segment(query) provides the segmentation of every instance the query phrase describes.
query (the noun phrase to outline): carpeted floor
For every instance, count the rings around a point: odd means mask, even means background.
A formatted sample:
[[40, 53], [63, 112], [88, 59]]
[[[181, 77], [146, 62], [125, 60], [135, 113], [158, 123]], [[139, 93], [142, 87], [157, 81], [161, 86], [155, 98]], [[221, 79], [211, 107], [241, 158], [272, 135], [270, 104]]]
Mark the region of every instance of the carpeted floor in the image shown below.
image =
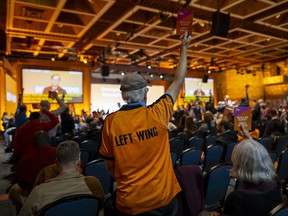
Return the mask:
[[5, 153], [4, 150], [4, 142], [2, 137], [0, 137], [0, 215], [3, 216], [14, 216], [16, 215], [14, 206], [13, 206], [8, 198], [7, 190], [11, 185], [11, 180], [10, 175], [12, 174], [11, 170], [11, 166], [12, 165], [3, 163], [7, 161], [10, 157], [11, 153]]

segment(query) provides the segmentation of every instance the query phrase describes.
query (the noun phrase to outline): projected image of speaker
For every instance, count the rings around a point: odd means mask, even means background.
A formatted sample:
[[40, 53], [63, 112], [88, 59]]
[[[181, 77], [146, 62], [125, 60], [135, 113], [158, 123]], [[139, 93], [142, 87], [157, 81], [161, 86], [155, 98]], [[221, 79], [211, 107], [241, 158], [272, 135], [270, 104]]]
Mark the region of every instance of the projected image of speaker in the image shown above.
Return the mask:
[[227, 37], [228, 31], [229, 31], [230, 19], [230, 14], [226, 14], [218, 12], [216, 12], [213, 14], [212, 21], [211, 34], [222, 37]]
[[102, 66], [101, 75], [103, 76], [107, 76], [105, 77], [109, 76], [110, 70], [109, 65], [104, 65]]
[[209, 76], [207, 75], [203, 75], [202, 80], [203, 83], [207, 83], [208, 81]]

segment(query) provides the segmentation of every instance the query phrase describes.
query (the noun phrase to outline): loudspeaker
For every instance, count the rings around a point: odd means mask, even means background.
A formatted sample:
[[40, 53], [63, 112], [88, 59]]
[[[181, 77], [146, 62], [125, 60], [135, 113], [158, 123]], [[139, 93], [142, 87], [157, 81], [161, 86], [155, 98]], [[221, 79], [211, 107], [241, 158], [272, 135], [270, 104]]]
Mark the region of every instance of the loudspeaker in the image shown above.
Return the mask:
[[207, 83], [208, 81], [209, 76], [207, 75], [203, 75], [202, 80], [203, 83]]
[[213, 14], [212, 21], [211, 34], [222, 37], [227, 37], [228, 32], [230, 23], [230, 14], [226, 14], [218, 12], [216, 12]]
[[105, 77], [109, 76], [110, 70], [109, 65], [103, 65], [102, 68], [101, 72], [102, 76], [107, 76]]

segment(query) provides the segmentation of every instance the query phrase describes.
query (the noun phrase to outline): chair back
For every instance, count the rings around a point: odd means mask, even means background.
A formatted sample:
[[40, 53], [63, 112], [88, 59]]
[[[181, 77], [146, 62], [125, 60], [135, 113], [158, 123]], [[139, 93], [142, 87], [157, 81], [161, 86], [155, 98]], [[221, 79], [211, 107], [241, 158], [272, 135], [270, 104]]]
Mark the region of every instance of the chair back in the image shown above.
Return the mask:
[[62, 198], [52, 203], [47, 205], [43, 208], [42, 209], [40, 213], [40, 216], [67, 216], [65, 215], [74, 216], [84, 215], [87, 216], [98, 216], [99, 212], [99, 202], [98, 198], [92, 195], [86, 194], [88, 195], [74, 195]]
[[199, 165], [202, 153], [202, 149], [200, 148], [193, 147], [191, 148], [185, 149], [180, 157], [180, 165]]
[[270, 211], [270, 216], [287, 216], [288, 214], [288, 205], [287, 200], [286, 202], [282, 202], [282, 203], [278, 205]]
[[221, 163], [211, 168], [207, 173], [204, 178], [204, 189], [205, 205], [205, 209], [210, 211], [215, 209], [222, 205], [225, 198], [225, 197], [229, 183], [231, 178], [229, 173], [232, 167], [232, 163]]
[[71, 140], [77, 142], [80, 146], [80, 144], [83, 140], [83, 137], [79, 135], [75, 135], [77, 136], [73, 136], [71, 139]]
[[183, 139], [176, 137], [169, 140], [170, 147], [170, 151], [172, 151], [176, 152], [178, 157], [176, 158], [179, 158], [183, 150], [185, 145], [185, 141]]
[[223, 150], [223, 146], [221, 145], [211, 145], [209, 146], [208, 146], [206, 151], [205, 154], [204, 162], [202, 170], [203, 172], [207, 172], [210, 168], [220, 163], [221, 158], [222, 156]]
[[235, 143], [231, 143], [226, 146], [226, 149], [225, 162], [231, 162], [231, 159], [232, 153], [235, 147], [238, 143], [237, 142]]
[[182, 139], [186, 142], [188, 142], [188, 141], [191, 136], [189, 133], [185, 132], [181, 132], [179, 133], [178, 133], [177, 137], [178, 137]]
[[51, 144], [52, 146], [56, 147], [62, 142], [66, 141], [67, 139], [65, 136], [61, 135], [59, 136], [54, 137]]
[[267, 150], [268, 151], [270, 151], [273, 143], [273, 141], [272, 137], [263, 137], [259, 139], [258, 142], [264, 146]]
[[275, 146], [275, 150], [273, 150], [279, 154], [277, 155], [280, 155], [284, 149], [285, 150], [288, 146], [288, 136], [279, 136], [276, 140]]
[[86, 176], [93, 176], [97, 177], [100, 181], [103, 188], [105, 194], [111, 193], [113, 189], [113, 178], [109, 172], [106, 168], [104, 161], [104, 159], [98, 159], [90, 162], [83, 167], [83, 175]]
[[273, 164], [278, 160], [278, 156], [277, 152], [273, 151], [270, 151], [269, 154], [273, 163]]
[[174, 151], [171, 151], [170, 149], [170, 153], [172, 162], [172, 166], [175, 167], [176, 167], [177, 162], [178, 158], [178, 154]]
[[83, 149], [81, 149], [80, 152], [80, 158], [82, 162], [83, 167], [84, 166], [89, 162], [90, 162], [90, 155], [89, 151], [87, 151]]
[[80, 148], [80, 149], [88, 151], [90, 154], [90, 158], [89, 160], [91, 161], [97, 159], [98, 154], [99, 150], [99, 142], [95, 140], [84, 140], [86, 141], [82, 141], [79, 146]]
[[277, 169], [277, 173], [278, 179], [280, 182], [286, 180], [288, 177], [288, 149], [285, 149], [280, 155], [278, 164]]
[[197, 137], [191, 137], [188, 141], [188, 148], [194, 147], [201, 148], [202, 150], [205, 141], [204, 140], [203, 138]]
[[216, 135], [210, 135], [206, 136], [205, 140], [205, 144], [206, 148], [210, 145], [214, 145], [216, 141], [217, 137]]

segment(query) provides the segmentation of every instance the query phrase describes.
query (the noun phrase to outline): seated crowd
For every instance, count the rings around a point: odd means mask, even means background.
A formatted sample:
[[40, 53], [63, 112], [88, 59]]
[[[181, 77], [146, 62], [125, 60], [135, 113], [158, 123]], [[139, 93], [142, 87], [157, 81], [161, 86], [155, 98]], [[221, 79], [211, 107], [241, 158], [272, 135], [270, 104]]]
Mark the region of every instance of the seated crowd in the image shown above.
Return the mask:
[[[191, 37], [186, 33], [181, 39], [181, 56], [176, 71], [174, 80], [165, 93], [152, 105], [146, 106], [146, 102], [149, 83], [141, 76], [137, 74], [126, 75], [121, 82], [121, 91], [122, 97], [127, 103], [117, 111], [108, 115], [102, 111], [95, 111], [88, 115], [83, 109], [81, 116], [73, 117], [64, 103], [55, 93], [51, 96], [58, 101], [59, 108], [55, 110], [50, 110], [50, 102], [42, 101], [39, 106], [40, 112], [31, 112], [28, 119], [26, 113], [27, 109], [21, 102], [21, 94], [14, 118], [15, 132], [9, 131], [9, 119], [5, 116], [5, 127], [8, 138], [5, 142], [6, 147], [12, 150], [15, 169], [15, 178], [9, 192], [9, 196], [20, 216], [39, 215], [42, 209], [49, 204], [66, 196], [81, 194], [92, 194], [99, 200], [100, 209], [104, 208], [104, 216], [115, 215], [123, 216], [136, 215], [140, 216], [151, 215], [183, 216], [190, 215], [268, 215], [271, 210], [283, 201], [283, 192], [277, 179], [277, 172], [269, 153], [277, 148], [278, 138], [287, 136], [287, 107], [272, 107], [260, 100], [252, 108], [252, 130], [241, 129], [238, 133], [234, 129], [234, 120], [232, 115], [223, 114], [223, 108], [215, 109], [211, 100], [205, 104], [200, 101], [194, 101], [173, 111], [173, 104], [177, 98], [186, 73], [187, 58], [186, 54], [187, 48], [191, 41]], [[232, 168], [229, 170], [231, 177], [237, 179], [238, 187], [228, 193], [226, 199], [222, 200], [215, 208], [209, 209], [205, 207], [205, 184], [201, 182], [213, 167], [207, 171], [199, 170], [206, 164], [209, 147], [205, 143], [213, 136], [212, 146], [224, 146], [217, 163], [227, 162], [228, 144], [237, 143], [231, 155]], [[177, 173], [177, 166], [172, 166], [169, 143], [174, 137], [185, 141], [177, 161], [185, 149], [189, 148], [189, 140], [199, 138], [203, 140], [201, 146], [202, 158], [197, 164], [193, 165], [199, 178], [195, 178], [193, 184], [197, 189], [190, 191], [185, 182]], [[103, 188], [103, 182], [94, 176], [84, 176], [82, 170], [84, 168], [81, 156], [81, 144], [87, 140], [94, 140], [97, 156], [105, 160], [106, 167], [115, 181], [112, 186], [111, 197], [107, 198]], [[189, 194], [193, 194], [195, 190], [199, 196], [197, 212], [188, 212], [195, 203], [189, 203]], [[267, 150], [260, 142], [263, 137], [271, 137], [273, 142]], [[111, 206], [106, 203], [109, 198], [113, 199]], [[240, 106], [246, 106], [250, 104], [244, 101]], [[187, 202], [190, 207], [184, 206]], [[176, 165], [181, 166], [181, 162]]]

